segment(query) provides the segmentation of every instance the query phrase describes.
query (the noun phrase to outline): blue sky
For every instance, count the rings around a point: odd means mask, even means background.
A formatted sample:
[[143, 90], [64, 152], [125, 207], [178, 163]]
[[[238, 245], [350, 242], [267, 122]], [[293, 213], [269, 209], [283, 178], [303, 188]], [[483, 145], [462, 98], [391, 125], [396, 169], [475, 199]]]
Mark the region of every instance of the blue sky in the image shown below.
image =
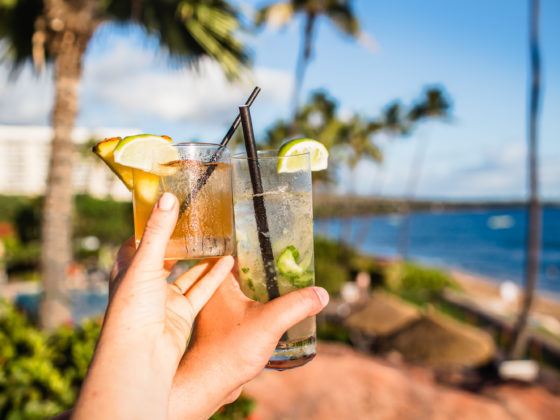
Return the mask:
[[[345, 115], [356, 112], [368, 117], [379, 116], [384, 106], [396, 98], [407, 104], [419, 96], [424, 86], [437, 84], [445, 88], [454, 103], [451, 123], [424, 123], [409, 137], [401, 139], [377, 138], [386, 158], [382, 165], [363, 162], [353, 172], [342, 170], [340, 190], [366, 194], [399, 195], [403, 193], [414, 149], [419, 142], [427, 146], [422, 175], [418, 182], [418, 195], [424, 197], [469, 198], [516, 198], [525, 196], [526, 112], [528, 68], [528, 2], [519, 0], [397, 0], [389, 1], [357, 0], [354, 5], [365, 32], [376, 41], [377, 48], [372, 49], [341, 36], [331, 24], [324, 20], [319, 21], [313, 59], [306, 74], [303, 97], [318, 88], [325, 89], [339, 101], [340, 112]], [[260, 133], [277, 118], [290, 116], [289, 102], [301, 31], [301, 21], [297, 20], [281, 31], [269, 29], [246, 39], [254, 54], [253, 80], [233, 86], [226, 83], [213, 63], [204, 62], [199, 73], [166, 65], [154, 39], [146, 39], [141, 31], [110, 26], [101, 28], [89, 48], [85, 61], [78, 125], [90, 127], [114, 127], [117, 135], [131, 130], [167, 134], [179, 139], [195, 138], [208, 141], [218, 141], [235, 115], [235, 105], [244, 101], [255, 82], [264, 88], [252, 112], [256, 128]], [[560, 1], [542, 0], [541, 39], [543, 62], [543, 106], [540, 143], [542, 190], [546, 198], [560, 199], [560, 143], [555, 116], [560, 109], [560, 24]], [[35, 79], [27, 68], [16, 82], [8, 80], [6, 66], [0, 66], [0, 124], [47, 124], [52, 97], [52, 76], [49, 72]], [[266, 2], [238, 0], [246, 12]]]

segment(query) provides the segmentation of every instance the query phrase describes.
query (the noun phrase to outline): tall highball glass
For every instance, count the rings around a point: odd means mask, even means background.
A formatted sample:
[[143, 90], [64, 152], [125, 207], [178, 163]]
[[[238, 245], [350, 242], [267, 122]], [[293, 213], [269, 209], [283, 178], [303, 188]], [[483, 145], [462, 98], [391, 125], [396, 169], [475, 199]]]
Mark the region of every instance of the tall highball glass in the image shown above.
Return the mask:
[[[249, 297], [263, 303], [298, 289], [314, 285], [314, 262], [311, 175], [309, 153], [287, 157], [279, 157], [276, 151], [258, 152], [258, 163], [261, 175], [266, 216], [269, 232], [264, 234], [270, 239], [274, 260], [274, 275], [272, 279], [267, 279], [262, 251], [258, 235], [253, 189], [249, 169], [247, 154], [232, 155], [233, 175], [233, 189], [236, 241], [240, 283], [242, 291]], [[283, 335], [267, 365], [268, 368], [283, 370], [300, 366], [310, 361], [316, 354], [316, 328], [315, 317], [310, 317], [291, 328]], [[289, 169], [279, 171], [280, 167]]]

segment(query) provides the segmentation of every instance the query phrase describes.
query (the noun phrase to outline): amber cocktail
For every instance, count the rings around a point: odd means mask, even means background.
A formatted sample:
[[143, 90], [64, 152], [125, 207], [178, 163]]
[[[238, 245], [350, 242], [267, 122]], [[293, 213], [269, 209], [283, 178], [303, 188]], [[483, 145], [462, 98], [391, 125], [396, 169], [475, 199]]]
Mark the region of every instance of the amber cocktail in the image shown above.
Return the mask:
[[176, 152], [172, 160], [159, 163], [158, 174], [133, 169], [133, 200], [135, 233], [136, 243], [139, 244], [147, 221], [156, 202], [164, 191], [172, 192], [178, 199], [180, 204], [178, 221], [167, 247], [165, 257], [169, 260], [176, 260], [215, 257], [232, 254], [234, 250], [230, 154], [227, 148], [217, 144], [203, 143], [180, 143], [171, 145]]

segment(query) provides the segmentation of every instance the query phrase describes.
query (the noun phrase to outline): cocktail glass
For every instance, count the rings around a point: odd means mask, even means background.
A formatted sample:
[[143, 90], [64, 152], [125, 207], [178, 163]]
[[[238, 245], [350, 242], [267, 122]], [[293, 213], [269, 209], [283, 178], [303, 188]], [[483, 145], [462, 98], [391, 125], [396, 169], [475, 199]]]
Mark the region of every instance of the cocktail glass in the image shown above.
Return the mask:
[[[232, 155], [235, 226], [240, 285], [245, 294], [256, 301], [265, 302], [298, 289], [314, 285], [313, 217], [310, 162], [308, 153], [287, 157], [279, 157], [276, 151], [257, 152], [263, 188], [263, 195], [269, 231], [267, 235], [271, 242], [274, 261], [274, 279], [267, 279], [264, 262], [259, 240], [255, 212], [253, 190], [250, 175], [247, 154]], [[287, 331], [281, 339], [267, 365], [268, 368], [283, 370], [300, 366], [310, 361], [316, 354], [315, 317], [311, 317], [299, 323]], [[278, 172], [279, 164], [284, 159], [289, 159], [283, 167], [294, 168], [294, 172]]]
[[170, 145], [176, 150], [176, 160], [159, 163], [159, 175], [135, 169], [133, 173], [133, 197], [135, 236], [137, 246], [143, 234], [145, 226], [153, 207], [163, 192], [167, 191], [172, 193], [178, 198], [180, 205], [178, 222], [166, 249], [165, 260], [177, 260], [216, 257], [232, 254], [234, 250], [233, 231], [233, 221], [230, 156], [227, 147], [209, 143], [179, 143]]

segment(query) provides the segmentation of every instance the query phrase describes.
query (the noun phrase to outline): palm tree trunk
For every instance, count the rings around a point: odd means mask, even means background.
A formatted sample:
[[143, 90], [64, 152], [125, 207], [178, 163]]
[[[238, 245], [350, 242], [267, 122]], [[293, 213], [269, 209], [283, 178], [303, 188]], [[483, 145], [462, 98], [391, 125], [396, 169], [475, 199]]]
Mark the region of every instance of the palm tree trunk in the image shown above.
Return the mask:
[[297, 123], [296, 123], [298, 107], [302, 87], [306, 69], [312, 54], [313, 36], [316, 18], [316, 14], [310, 12], [307, 16], [305, 29], [303, 35], [303, 49], [297, 61], [295, 77], [295, 83], [292, 100], [292, 107], [293, 113], [291, 130], [294, 135], [297, 131]]
[[71, 232], [73, 209], [72, 177], [74, 156], [74, 148], [72, 133], [78, 110], [78, 91], [81, 74], [81, 61], [89, 40], [95, 29], [91, 11], [94, 3], [83, 0], [81, 9], [77, 8], [75, 3], [70, 6], [64, 1], [51, 1], [46, 3], [47, 20], [59, 19], [61, 28], [52, 38], [50, 49], [54, 57], [55, 98], [52, 119], [54, 135], [51, 145], [50, 165], [42, 217], [41, 276], [43, 284], [43, 294], [40, 310], [40, 321], [43, 328], [49, 330], [58, 326], [62, 323], [71, 321], [70, 302], [66, 286], [66, 272], [72, 256]]
[[408, 259], [410, 243], [411, 225], [411, 205], [416, 196], [418, 185], [420, 179], [428, 145], [428, 137], [424, 138], [423, 136], [416, 141], [416, 147], [412, 162], [411, 168], [409, 174], [404, 198], [401, 207], [401, 218], [399, 224], [397, 250], [398, 255], [404, 260]]
[[531, 65], [531, 88], [529, 126], [529, 154], [528, 158], [529, 172], [529, 201], [527, 207], [528, 217], [527, 230], [525, 280], [525, 290], [522, 307], [514, 329], [514, 337], [510, 355], [513, 358], [519, 358], [523, 356], [526, 347], [527, 335], [527, 321], [532, 305], [537, 284], [540, 261], [541, 234], [542, 218], [539, 194], [538, 165], [538, 127], [540, 84], [540, 57], [538, 36], [539, 30], [539, 18], [540, 0], [530, 0], [530, 43]]

